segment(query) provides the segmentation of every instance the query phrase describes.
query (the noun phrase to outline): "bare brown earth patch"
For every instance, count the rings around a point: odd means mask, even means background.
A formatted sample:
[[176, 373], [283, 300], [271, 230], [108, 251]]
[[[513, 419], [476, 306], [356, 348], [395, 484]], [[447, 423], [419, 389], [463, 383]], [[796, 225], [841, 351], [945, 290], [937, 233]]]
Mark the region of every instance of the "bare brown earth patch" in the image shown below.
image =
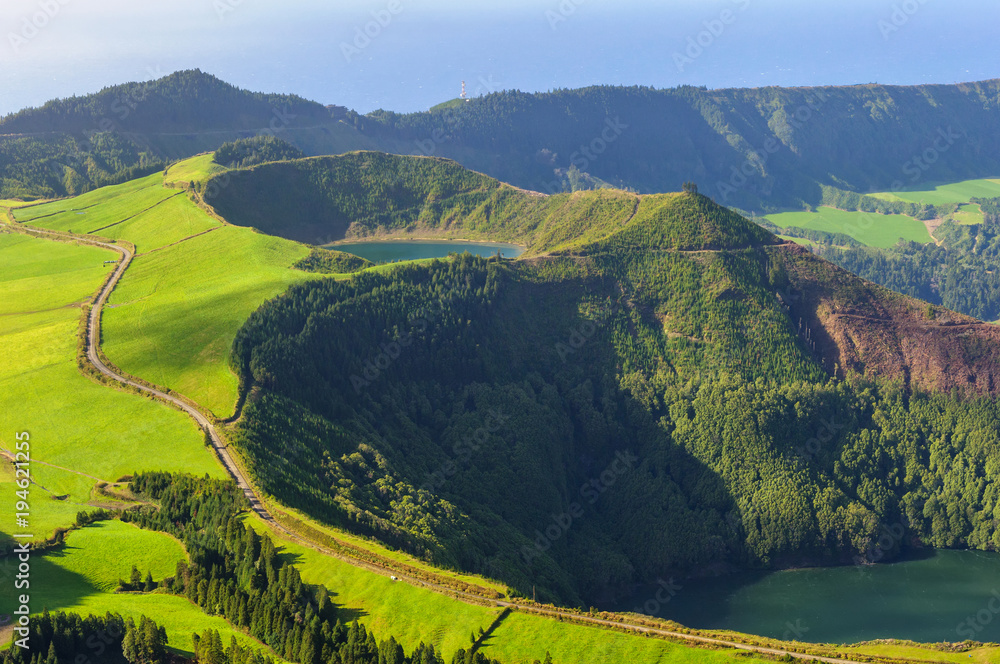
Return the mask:
[[866, 281], [816, 257], [803, 248], [784, 245], [769, 250], [772, 259], [784, 265], [790, 284], [785, 297], [793, 323], [827, 369], [842, 377], [848, 372], [900, 381], [908, 387], [936, 391], [958, 390], [969, 393], [996, 395], [1000, 390], [1000, 328], [958, 313], [898, 294]]

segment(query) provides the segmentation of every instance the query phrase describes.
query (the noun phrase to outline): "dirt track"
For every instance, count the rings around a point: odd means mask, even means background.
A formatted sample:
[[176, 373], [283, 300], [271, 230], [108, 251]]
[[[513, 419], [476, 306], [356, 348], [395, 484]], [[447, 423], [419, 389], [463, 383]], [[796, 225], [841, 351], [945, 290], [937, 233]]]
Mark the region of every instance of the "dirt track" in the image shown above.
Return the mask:
[[142, 384], [109, 368], [101, 359], [99, 352], [101, 314], [106, 301], [131, 262], [134, 254], [126, 247], [63, 233], [53, 232], [17, 225], [15, 230], [51, 240], [84, 243], [115, 251], [123, 257], [113, 274], [97, 296], [90, 310], [87, 327], [88, 333], [87, 358], [98, 371], [109, 378], [152, 395], [175, 406], [189, 415], [209, 434], [214, 451], [223, 465], [245, 494], [253, 511], [273, 529], [288, 539], [348, 563], [385, 576], [393, 576], [401, 581], [427, 588], [471, 604], [505, 607], [521, 611], [560, 618], [564, 620], [626, 630], [668, 638], [693, 644], [719, 648], [730, 648], [773, 656], [789, 655], [802, 660], [815, 660], [832, 664], [853, 664], [853, 660], [824, 657], [784, 650], [745, 644], [712, 637], [673, 631], [624, 621], [613, 621], [563, 610], [506, 600], [492, 599], [461, 591], [411, 576], [387, 566], [382, 566], [332, 550], [305, 539], [280, 524], [259, 499], [252, 486], [230, 453], [212, 421], [198, 410], [182, 399], [159, 389]]

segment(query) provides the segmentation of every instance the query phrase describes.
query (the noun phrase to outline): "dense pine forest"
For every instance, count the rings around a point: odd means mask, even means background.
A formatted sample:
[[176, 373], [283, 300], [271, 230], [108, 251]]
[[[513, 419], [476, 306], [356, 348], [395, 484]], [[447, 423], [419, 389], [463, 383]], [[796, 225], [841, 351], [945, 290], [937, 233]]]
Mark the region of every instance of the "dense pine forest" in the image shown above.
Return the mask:
[[[76, 195], [94, 188], [125, 181], [162, 169], [168, 161], [215, 149], [226, 142], [242, 136], [248, 138], [260, 133], [273, 138], [276, 133], [314, 126], [333, 127], [337, 124], [325, 106], [291, 95], [274, 95], [244, 91], [198, 70], [178, 72], [156, 80], [113, 86], [91, 95], [61, 99], [0, 118], [0, 198], [34, 199]], [[366, 144], [360, 140], [347, 144], [356, 148]], [[285, 158], [302, 154], [285, 152]]]
[[[295, 97], [247, 92], [194, 69], [155, 80], [112, 87], [93, 95], [59, 100], [0, 119], [0, 198], [68, 195], [97, 185], [126, 171], [219, 148], [222, 143], [259, 134], [279, 135], [308, 155], [333, 154], [359, 149], [376, 149], [392, 153], [453, 158], [466, 166], [520, 187], [548, 193], [610, 185], [649, 194], [676, 191], [689, 179], [702, 183], [702, 192], [723, 204], [757, 212], [819, 204], [832, 188], [847, 195], [883, 190], [918, 181], [960, 180], [1000, 172], [1000, 145], [993, 129], [1000, 82], [902, 87], [871, 85], [846, 87], [709, 90], [702, 88], [597, 87], [532, 94], [508, 90], [426, 112], [402, 115], [383, 110], [362, 116]], [[933, 166], [919, 159], [929, 149], [934, 149]]]
[[[1000, 411], [993, 400], [972, 392], [937, 392], [919, 376], [875, 371], [866, 377], [838, 366], [824, 352], [801, 295], [812, 282], [862, 313], [866, 296], [872, 311], [922, 307], [876, 289], [805, 254], [777, 246], [765, 230], [690, 193], [665, 201], [654, 198], [619, 231], [591, 239], [587, 232], [553, 255], [513, 262], [470, 258], [298, 286], [261, 308], [236, 336], [232, 367], [260, 397], [248, 403], [234, 442], [250, 460], [261, 489], [320, 519], [379, 539], [437, 562], [502, 579], [524, 593], [579, 604], [658, 575], [723, 567], [767, 567], [886, 560], [918, 546], [999, 548], [996, 490], [986, 479], [999, 469]], [[998, 353], [995, 343], [977, 340], [979, 354]]]
[[[50, 613], [46, 610], [40, 615], [32, 617], [27, 638], [31, 648], [25, 649], [13, 644], [2, 653], [2, 664], [59, 664], [63, 662], [106, 662], [112, 664], [163, 664], [169, 660], [166, 648], [167, 638], [164, 630], [144, 615], [137, 624], [133, 619], [123, 619], [121, 615], [109, 613], [102, 617], [91, 615], [84, 617], [70, 613]], [[250, 661], [245, 664], [258, 664]]]
[[[574, 167], [612, 185], [650, 193], [679, 190], [687, 179], [701, 182], [703, 192], [723, 204], [755, 211], [820, 204], [826, 185], [857, 192], [882, 191], [919, 180], [956, 181], [1000, 172], [1000, 146], [994, 127], [1000, 80], [981, 83], [903, 87], [872, 85], [845, 87], [706, 90], [702, 88], [597, 87], [532, 94], [513, 91], [496, 92], [455, 108], [403, 115], [385, 111], [352, 118], [361, 132], [398, 152], [452, 157], [467, 166], [516, 185], [541, 191], [561, 190], [559, 171]], [[933, 167], [919, 159], [929, 148], [935, 150]]]

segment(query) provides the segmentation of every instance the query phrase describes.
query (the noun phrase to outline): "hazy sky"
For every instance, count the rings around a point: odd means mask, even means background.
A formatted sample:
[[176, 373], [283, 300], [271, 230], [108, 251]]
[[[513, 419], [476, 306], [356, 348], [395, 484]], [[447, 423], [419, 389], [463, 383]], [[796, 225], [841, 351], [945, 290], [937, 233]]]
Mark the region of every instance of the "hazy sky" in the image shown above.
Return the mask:
[[297, 93], [320, 102], [341, 104], [366, 112], [379, 107], [402, 111], [420, 110], [458, 95], [462, 79], [467, 80], [470, 94], [510, 88], [532, 91], [600, 84], [740, 86], [952, 82], [1000, 77], [1000, 41], [994, 34], [1000, 22], [1000, 4], [994, 0], [635, 0], [471, 0], [282, 0], [0, 0], [0, 114], [58, 97], [89, 93], [109, 84], [153, 78], [180, 69], [199, 68], [247, 89]]

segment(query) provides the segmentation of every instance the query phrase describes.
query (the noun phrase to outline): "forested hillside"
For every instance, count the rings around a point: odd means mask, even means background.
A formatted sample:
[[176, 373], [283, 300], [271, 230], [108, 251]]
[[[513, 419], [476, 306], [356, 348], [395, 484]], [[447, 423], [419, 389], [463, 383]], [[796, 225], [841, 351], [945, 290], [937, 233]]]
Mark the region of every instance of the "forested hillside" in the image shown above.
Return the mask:
[[[315, 244], [374, 236], [416, 234], [525, 243], [531, 253], [565, 249], [586, 241], [596, 241], [627, 227], [631, 231], [618, 237], [619, 243], [640, 239], [646, 248], [651, 243], [668, 248], [712, 249], [727, 241], [742, 245], [777, 241], [767, 232], [747, 223], [737, 215], [702, 198], [670, 194], [643, 197], [627, 192], [609, 189], [548, 196], [521, 190], [443, 159], [360, 152], [339, 156], [277, 162], [218, 175], [205, 185], [205, 201], [233, 224], [254, 227], [266, 233]], [[680, 216], [685, 223], [661, 223]], [[719, 231], [737, 234], [728, 240]]]
[[127, 181], [163, 168], [167, 161], [214, 150], [226, 142], [262, 134], [287, 138], [312, 154], [335, 153], [368, 145], [355, 130], [338, 121], [325, 106], [293, 95], [262, 94], [239, 89], [199, 70], [177, 72], [157, 80], [113, 86], [91, 95], [54, 100], [44, 105], [0, 118], [0, 198], [34, 199], [79, 194], [96, 187]]
[[[248, 403], [234, 442], [249, 460], [261, 489], [322, 520], [373, 536], [441, 563], [501, 578], [523, 592], [570, 602], [587, 601], [657, 575], [730, 566], [760, 567], [888, 559], [917, 544], [998, 548], [997, 495], [985, 480], [1000, 469], [1000, 411], [987, 394], [996, 393], [1000, 340], [969, 321], [873, 286], [787, 244], [696, 194], [644, 199], [633, 219], [620, 229], [590, 240], [586, 228], [555, 254], [511, 262], [470, 258], [298, 286], [261, 308], [236, 336], [231, 366], [258, 395]], [[962, 384], [946, 381], [933, 368], [951, 365]], [[908, 326], [921, 327], [918, 346], [907, 346]], [[884, 538], [902, 524], [904, 537]], [[872, 330], [851, 318], [870, 317]]]
[[563, 178], [555, 171], [573, 167], [610, 184], [649, 193], [679, 190], [683, 181], [696, 180], [705, 194], [726, 205], [758, 211], [820, 203], [823, 184], [861, 192], [882, 191], [920, 181], [949, 181], [1000, 174], [1000, 136], [997, 132], [1000, 80], [969, 84], [902, 87], [871, 85], [845, 87], [706, 90], [690, 87], [671, 89], [598, 87], [533, 94], [510, 91], [491, 94], [455, 108], [407, 115], [379, 112], [354, 119], [361, 132], [378, 140], [385, 150], [450, 157], [467, 166], [516, 185], [541, 191], [561, 190]]
[[1000, 216], [996, 212], [999, 199], [977, 200], [984, 212], [983, 224], [965, 225], [949, 221], [936, 229], [935, 234], [941, 244], [902, 243], [889, 249], [879, 250], [860, 246], [846, 247], [836, 240], [818, 237], [816, 253], [854, 273], [899, 292], [970, 315], [982, 320], [995, 321], [1000, 319]]
[[954, 180], [1000, 174], [1000, 139], [996, 130], [1000, 81], [952, 85], [732, 89], [728, 90], [597, 87], [532, 94], [506, 91], [421, 113], [402, 115], [382, 110], [367, 115], [333, 110], [295, 96], [245, 92], [197, 70], [176, 73], [156, 81], [116, 86], [88, 96], [59, 100], [0, 119], [0, 198], [75, 194], [117, 175], [124, 168], [145, 168], [156, 162], [213, 150], [223, 143], [261, 133], [278, 134], [308, 155], [336, 154], [357, 149], [375, 149], [398, 154], [445, 157], [514, 185], [547, 193], [611, 185], [646, 193], [676, 192], [684, 181], [698, 181], [703, 193], [724, 204], [755, 211], [820, 204], [826, 186], [861, 193], [928, 181]]

